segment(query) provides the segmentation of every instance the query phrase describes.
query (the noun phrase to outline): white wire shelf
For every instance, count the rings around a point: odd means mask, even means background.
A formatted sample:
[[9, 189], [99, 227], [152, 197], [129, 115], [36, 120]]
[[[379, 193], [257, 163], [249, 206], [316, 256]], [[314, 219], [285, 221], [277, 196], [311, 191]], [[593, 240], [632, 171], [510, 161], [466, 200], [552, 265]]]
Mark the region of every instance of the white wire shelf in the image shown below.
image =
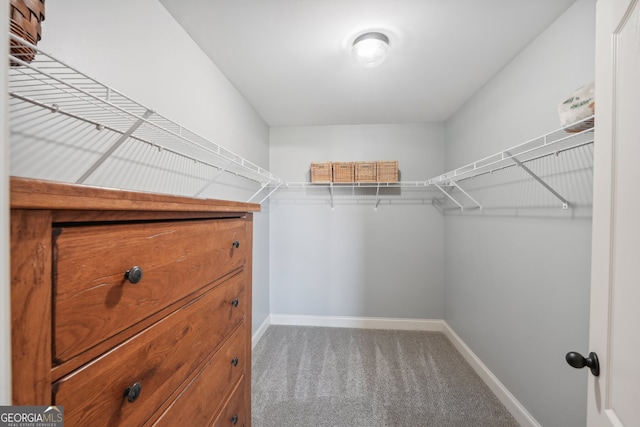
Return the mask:
[[[515, 166], [521, 167], [562, 202], [564, 208], [568, 208], [568, 201], [525, 166], [528, 162], [593, 143], [594, 117], [589, 118], [424, 181], [404, 181], [392, 183], [332, 183], [284, 182], [280, 177], [191, 131], [111, 88], [86, 75], [16, 36], [9, 34], [11, 39], [28, 46], [37, 52], [33, 61], [28, 64], [18, 57], [10, 55], [9, 84], [9, 111], [11, 146], [11, 173], [18, 176], [127, 188], [134, 182], [135, 189], [157, 190], [159, 184], [165, 192], [206, 197], [212, 185], [224, 181], [224, 176], [240, 177], [260, 185], [248, 201], [257, 200], [262, 203], [279, 189], [327, 188], [333, 205], [334, 195], [345, 196], [350, 188], [352, 196], [368, 196], [374, 200], [376, 208], [385, 197], [415, 197], [416, 192], [439, 191], [463, 210], [463, 205], [451, 195], [454, 189], [460, 192], [478, 208], [483, 206], [460, 186], [465, 180]], [[425, 200], [432, 196], [417, 196]]]
[[[568, 209], [570, 202], [535, 172], [526, 165], [549, 156], [557, 156], [564, 152], [591, 144], [594, 140], [594, 117], [592, 116], [568, 126], [551, 132], [451, 171], [423, 181], [403, 181], [391, 183], [381, 182], [326, 183], [304, 182], [285, 182], [278, 188], [291, 189], [328, 189], [329, 202], [333, 208], [335, 200], [341, 197], [350, 197], [356, 200], [372, 200], [376, 209], [382, 200], [388, 199], [413, 201], [417, 200], [424, 201], [430, 200], [441, 209], [447, 200], [460, 210], [470, 209], [460, 200], [460, 196], [473, 204], [470, 208], [482, 210], [483, 206], [470, 192], [461, 187], [465, 180], [515, 167], [522, 169], [528, 177], [532, 178], [561, 202], [564, 209]], [[397, 189], [391, 193], [384, 193], [389, 189]], [[439, 193], [440, 198], [434, 197], [433, 192]], [[424, 193], [416, 196], [417, 192]]]
[[563, 209], [569, 209], [570, 202], [537, 174], [526, 166], [527, 163], [553, 155], [557, 156], [564, 152], [594, 143], [594, 115], [567, 126], [561, 128], [508, 149], [427, 180], [427, 184], [437, 187], [445, 196], [462, 210], [464, 210], [464, 206], [459, 200], [452, 196], [452, 190], [455, 189], [474, 204], [474, 208], [482, 209], [484, 207], [460, 186], [463, 181], [487, 174], [513, 167], [519, 167], [546, 189], [561, 202]]
[[[429, 185], [454, 185], [451, 183], [461, 181], [481, 175], [514, 166], [518, 166], [518, 162], [524, 163], [551, 155], [556, 155], [562, 152], [594, 142], [594, 115], [566, 127], [558, 129], [510, 148], [427, 180]], [[576, 132], [569, 132], [568, 129], [577, 129], [581, 129]]]
[[279, 177], [229, 150], [195, 133], [115, 90], [101, 83], [10, 33], [10, 38], [38, 52], [30, 64], [10, 54], [12, 66], [9, 70], [9, 109], [12, 163], [12, 173], [21, 176], [118, 187], [124, 179], [144, 181], [133, 185], [144, 188], [157, 184], [162, 174], [168, 175], [163, 179], [169, 192], [180, 192], [195, 196], [206, 194], [211, 185], [222, 180], [222, 176], [230, 174], [261, 185], [250, 201], [268, 187], [281, 185], [282, 181]]

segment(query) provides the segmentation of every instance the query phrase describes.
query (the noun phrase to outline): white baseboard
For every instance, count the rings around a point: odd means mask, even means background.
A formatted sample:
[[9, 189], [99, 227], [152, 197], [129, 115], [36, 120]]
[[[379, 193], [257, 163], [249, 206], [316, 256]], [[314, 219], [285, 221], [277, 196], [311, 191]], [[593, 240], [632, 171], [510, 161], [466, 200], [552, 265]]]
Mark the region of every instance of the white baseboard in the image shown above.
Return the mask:
[[414, 330], [425, 331], [443, 331], [444, 323], [442, 320], [408, 319], [398, 318], [381, 318], [359, 317], [335, 316], [284, 315], [280, 314], [271, 314], [271, 324], [276, 325], [286, 325], [309, 326], [374, 329]]
[[271, 323], [271, 316], [267, 316], [265, 319], [252, 336], [252, 349], [255, 348], [255, 347], [262, 337]]
[[462, 340], [444, 320], [443, 322], [443, 332], [474, 370], [502, 403], [522, 427], [542, 427], [532, 416], [496, 377], [488, 368]]

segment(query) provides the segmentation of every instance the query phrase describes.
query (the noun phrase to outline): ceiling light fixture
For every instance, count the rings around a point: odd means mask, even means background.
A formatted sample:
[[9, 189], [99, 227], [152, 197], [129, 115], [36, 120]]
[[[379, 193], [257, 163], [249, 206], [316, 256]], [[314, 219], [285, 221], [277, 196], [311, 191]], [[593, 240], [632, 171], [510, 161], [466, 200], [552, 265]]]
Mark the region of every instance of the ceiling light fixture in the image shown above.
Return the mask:
[[379, 66], [385, 61], [389, 48], [389, 39], [385, 34], [378, 32], [368, 32], [359, 36], [354, 40], [352, 48], [352, 53], [359, 64], [366, 68], [374, 68]]

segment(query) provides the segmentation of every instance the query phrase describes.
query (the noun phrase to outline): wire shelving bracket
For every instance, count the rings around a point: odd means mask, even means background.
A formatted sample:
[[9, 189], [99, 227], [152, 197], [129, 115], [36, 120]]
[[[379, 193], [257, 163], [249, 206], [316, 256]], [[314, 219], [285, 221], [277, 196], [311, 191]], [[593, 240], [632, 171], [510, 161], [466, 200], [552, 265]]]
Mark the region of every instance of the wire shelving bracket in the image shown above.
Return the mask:
[[[52, 139], [54, 134], [62, 135], [55, 142], [64, 147], [74, 147], [78, 153], [93, 150], [94, 158], [73, 165], [77, 168], [90, 165], [70, 179], [68, 172], [64, 180], [83, 184], [107, 163], [114, 160], [125, 147], [142, 146], [147, 148], [128, 148], [141, 157], [132, 160], [140, 163], [151, 162], [161, 154], [171, 157], [172, 164], [168, 165], [169, 159], [158, 165], [159, 169], [175, 167], [175, 175], [193, 177], [196, 182], [200, 182], [190, 195], [199, 196], [225, 173], [231, 174], [260, 184], [261, 188], [250, 200], [267, 187], [276, 187], [262, 201], [266, 200], [284, 182], [278, 176], [144, 106], [119, 92], [99, 82], [22, 39], [10, 33], [9, 38], [36, 51], [34, 60], [28, 63], [10, 53], [9, 58], [12, 64], [9, 69], [10, 123], [12, 136], [26, 138], [30, 141], [47, 141]], [[149, 148], [155, 148], [155, 156]]]
[[443, 187], [456, 188], [474, 203], [482, 211], [482, 205], [460, 186], [460, 182], [479, 176], [515, 166], [520, 168], [540, 184], [555, 197], [561, 201], [563, 209], [568, 209], [570, 205], [569, 201], [561, 195], [538, 175], [525, 165], [525, 163], [593, 143], [594, 139], [594, 115], [562, 128], [561, 128], [508, 149], [427, 180], [427, 184], [435, 186], [458, 206], [460, 210], [464, 210], [464, 206]]
[[[28, 64], [12, 54], [9, 58], [13, 66], [9, 68], [10, 124], [13, 139], [15, 122], [18, 136], [28, 135], [30, 141], [46, 142], [58, 135], [60, 145], [73, 146], [79, 151], [94, 151], [94, 156], [74, 167], [83, 169], [72, 178], [66, 177], [70, 182], [83, 183], [96, 175], [118, 156], [123, 148], [134, 145], [147, 147], [146, 151], [134, 151], [145, 157], [133, 160], [141, 162], [155, 160], [148, 148], [154, 148], [156, 153], [170, 153], [175, 164], [160, 164], [159, 169], [175, 166], [185, 168], [175, 173], [197, 177], [197, 188], [191, 191], [191, 195], [198, 197], [227, 173], [260, 184], [248, 201], [252, 201], [262, 194], [261, 204], [281, 188], [327, 188], [332, 209], [338, 196], [336, 190], [340, 188], [352, 188], [352, 197], [360, 197], [355, 190], [361, 188], [375, 189], [375, 195], [369, 196], [376, 211], [383, 199], [391, 197], [381, 193], [381, 189], [392, 188], [442, 192], [446, 198], [439, 200], [433, 197], [422, 196], [421, 200], [431, 199], [432, 203], [442, 209], [447, 198], [464, 211], [464, 204], [451, 193], [456, 190], [473, 203], [475, 209], [483, 209], [482, 204], [462, 188], [461, 183], [468, 179], [511, 167], [519, 167], [562, 202], [563, 208], [568, 209], [570, 202], [524, 164], [530, 161], [593, 143], [594, 116], [427, 180], [389, 183], [307, 183], [285, 182], [279, 177], [215, 143], [189, 130], [79, 71], [13, 34], [9, 34], [9, 38], [38, 52], [33, 61]], [[188, 167], [195, 169], [202, 167], [204, 171], [188, 172]], [[87, 142], [94, 144], [91, 148], [86, 148]]]

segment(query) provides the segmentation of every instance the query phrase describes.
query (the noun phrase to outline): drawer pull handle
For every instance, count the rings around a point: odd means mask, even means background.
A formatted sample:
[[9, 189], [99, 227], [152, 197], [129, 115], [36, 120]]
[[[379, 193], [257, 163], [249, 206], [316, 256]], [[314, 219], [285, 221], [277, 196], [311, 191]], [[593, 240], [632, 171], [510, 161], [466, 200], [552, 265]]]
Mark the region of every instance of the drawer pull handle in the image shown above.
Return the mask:
[[135, 382], [132, 386], [127, 388], [124, 393], [125, 397], [126, 396], [128, 401], [132, 403], [136, 401], [139, 397], [141, 393], [142, 386], [140, 382]]
[[231, 301], [231, 305], [234, 307], [238, 307], [239, 303], [239, 300], [237, 299], [235, 299]]
[[238, 248], [240, 247], [240, 242], [239, 240], [235, 240], [232, 244], [233, 247]]
[[234, 357], [231, 361], [231, 363], [233, 366], [237, 366], [239, 361], [238, 357]]
[[137, 284], [142, 278], [143, 273], [142, 269], [138, 266], [134, 266], [129, 269], [129, 270], [125, 272], [125, 279], [126, 279], [132, 284]]
[[238, 420], [238, 415], [234, 415], [231, 419], [231, 423], [234, 425], [237, 424]]

